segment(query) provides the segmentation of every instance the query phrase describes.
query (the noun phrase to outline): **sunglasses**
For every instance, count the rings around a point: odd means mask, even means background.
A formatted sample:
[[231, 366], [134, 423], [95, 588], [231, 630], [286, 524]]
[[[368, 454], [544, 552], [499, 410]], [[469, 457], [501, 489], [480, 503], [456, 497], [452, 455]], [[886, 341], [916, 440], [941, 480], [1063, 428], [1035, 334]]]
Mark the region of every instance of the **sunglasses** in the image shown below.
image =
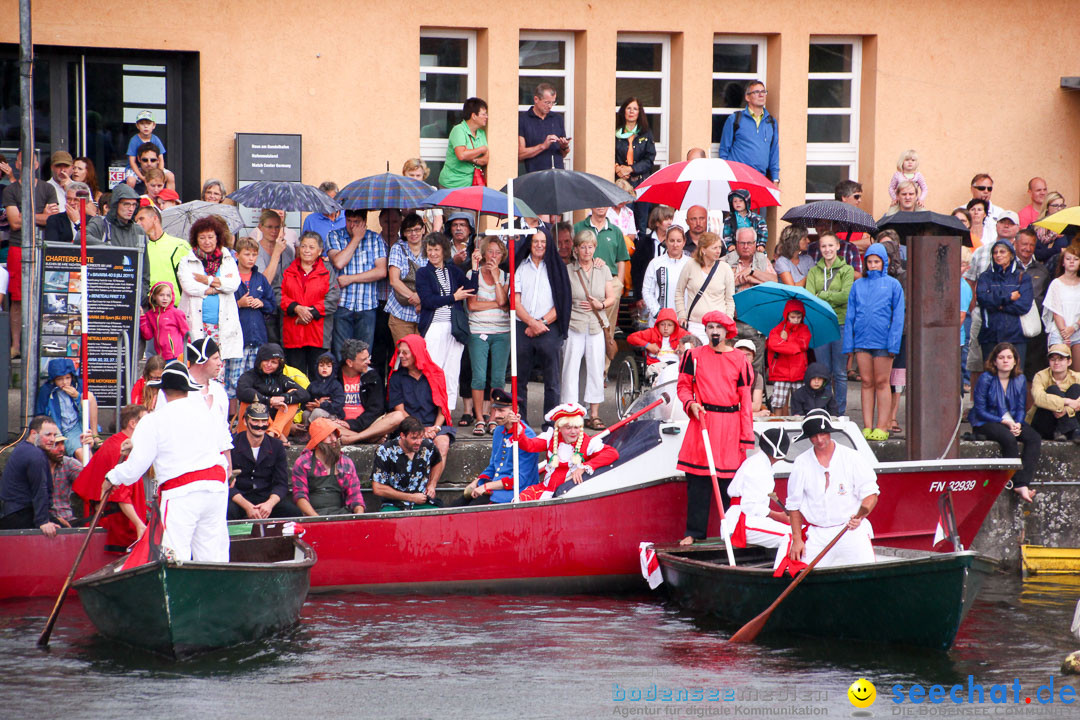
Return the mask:
[[972, 187], [980, 191], [991, 191], [994, 189], [993, 186], [973, 185]]

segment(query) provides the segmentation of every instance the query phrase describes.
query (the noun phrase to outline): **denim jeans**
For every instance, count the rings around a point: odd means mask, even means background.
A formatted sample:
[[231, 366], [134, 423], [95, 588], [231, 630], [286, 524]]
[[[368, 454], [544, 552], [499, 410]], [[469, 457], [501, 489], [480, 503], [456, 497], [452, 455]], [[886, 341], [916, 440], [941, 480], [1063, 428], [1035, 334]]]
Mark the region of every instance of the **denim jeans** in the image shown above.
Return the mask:
[[373, 350], [375, 329], [376, 310], [354, 311], [339, 308], [334, 314], [333, 349], [335, 355], [340, 357], [343, 344], [346, 339], [360, 339], [369, 345]]
[[[838, 415], [844, 415], [846, 411], [847, 397], [847, 385], [846, 356], [841, 352], [843, 343], [842, 339], [814, 347], [816, 360], [827, 367], [830, 373], [833, 392], [837, 403]], [[843, 334], [843, 326], [841, 326], [841, 338]]]

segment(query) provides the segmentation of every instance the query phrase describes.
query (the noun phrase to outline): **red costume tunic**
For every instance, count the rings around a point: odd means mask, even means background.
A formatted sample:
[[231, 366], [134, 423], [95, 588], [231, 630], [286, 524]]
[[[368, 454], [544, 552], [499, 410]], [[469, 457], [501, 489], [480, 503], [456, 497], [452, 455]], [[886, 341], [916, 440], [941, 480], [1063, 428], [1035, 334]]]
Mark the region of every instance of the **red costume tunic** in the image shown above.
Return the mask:
[[[560, 440], [557, 445], [553, 441], [553, 436], [560, 431], [553, 428], [534, 438], [527, 437], [521, 429], [522, 425], [518, 424], [518, 442], [521, 449], [527, 452], [539, 453], [539, 462], [540, 482], [523, 490], [518, 497], [522, 501], [542, 499], [545, 493], [552, 493], [567, 480], [568, 474], [580, 464], [586, 464], [595, 471], [616, 461], [619, 455], [616, 449], [603, 443], [599, 437], [591, 437], [582, 432], [580, 442], [573, 446]], [[576, 456], [580, 454], [580, 461]]]
[[[742, 351], [716, 352], [709, 345], [688, 350], [684, 355], [677, 387], [678, 396], [690, 419], [680, 452], [676, 469], [692, 475], [710, 475], [702, 437], [702, 421], [706, 422], [718, 477], [731, 478], [745, 458], [745, 451], [755, 446], [751, 408], [751, 391], [753, 384], [753, 369]], [[706, 409], [696, 420], [687, 408], [691, 400], [701, 403]]]
[[[137, 515], [146, 521], [146, 506], [144, 485], [141, 479], [132, 485], [115, 485], [109, 497], [109, 505], [114, 507], [105, 509], [100, 525], [107, 530], [106, 546], [108, 550], [122, 552], [135, 541], [137, 537], [135, 528], [127, 517], [115, 507], [113, 503], [127, 503], [133, 505]], [[110, 437], [92, 457], [73, 484], [73, 491], [87, 503], [87, 507], [95, 507], [100, 500], [102, 486], [106, 473], [119, 463], [121, 444], [130, 437], [120, 431]]]

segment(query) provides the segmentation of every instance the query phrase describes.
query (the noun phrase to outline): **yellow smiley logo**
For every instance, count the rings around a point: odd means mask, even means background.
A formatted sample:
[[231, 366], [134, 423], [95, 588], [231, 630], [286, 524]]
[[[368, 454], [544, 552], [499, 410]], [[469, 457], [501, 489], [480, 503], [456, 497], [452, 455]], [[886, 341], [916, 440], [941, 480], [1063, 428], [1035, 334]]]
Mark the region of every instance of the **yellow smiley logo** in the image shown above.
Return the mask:
[[848, 697], [852, 705], [857, 708], [864, 709], [870, 707], [874, 702], [876, 698], [876, 689], [874, 685], [864, 678], [860, 678], [851, 685], [848, 690]]

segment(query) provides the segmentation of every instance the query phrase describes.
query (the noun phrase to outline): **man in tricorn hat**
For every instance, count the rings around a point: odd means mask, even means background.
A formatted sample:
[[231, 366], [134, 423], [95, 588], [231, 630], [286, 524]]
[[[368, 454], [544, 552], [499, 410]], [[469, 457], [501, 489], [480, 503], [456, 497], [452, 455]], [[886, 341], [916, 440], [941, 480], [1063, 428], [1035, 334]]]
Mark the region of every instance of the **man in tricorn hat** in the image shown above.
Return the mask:
[[228, 486], [226, 453], [232, 448], [232, 440], [225, 427], [202, 399], [188, 395], [202, 387], [193, 382], [183, 361], [173, 360], [166, 365], [160, 379], [148, 381], [147, 386], [160, 386], [167, 401], [137, 423], [131, 437], [132, 449], [128, 459], [108, 472], [102, 485], [102, 496], [113, 485], [130, 485], [136, 483], [153, 464], [158, 484], [164, 533], [160, 542], [176, 559], [215, 562], [229, 562], [229, 538], [226, 519]]
[[[874, 470], [858, 452], [835, 442], [831, 435], [838, 432], [827, 412], [816, 410], [808, 414], [802, 425], [802, 434], [795, 440], [809, 439], [812, 446], [796, 458], [789, 479], [786, 503], [793, 535], [789, 557], [794, 562], [810, 562], [846, 526], [847, 531], [837, 544], [823, 557], [818, 567], [875, 562], [871, 541], [873, 530], [867, 517], [877, 504], [879, 491]], [[802, 530], [804, 522], [808, 527], [804, 545]]]

